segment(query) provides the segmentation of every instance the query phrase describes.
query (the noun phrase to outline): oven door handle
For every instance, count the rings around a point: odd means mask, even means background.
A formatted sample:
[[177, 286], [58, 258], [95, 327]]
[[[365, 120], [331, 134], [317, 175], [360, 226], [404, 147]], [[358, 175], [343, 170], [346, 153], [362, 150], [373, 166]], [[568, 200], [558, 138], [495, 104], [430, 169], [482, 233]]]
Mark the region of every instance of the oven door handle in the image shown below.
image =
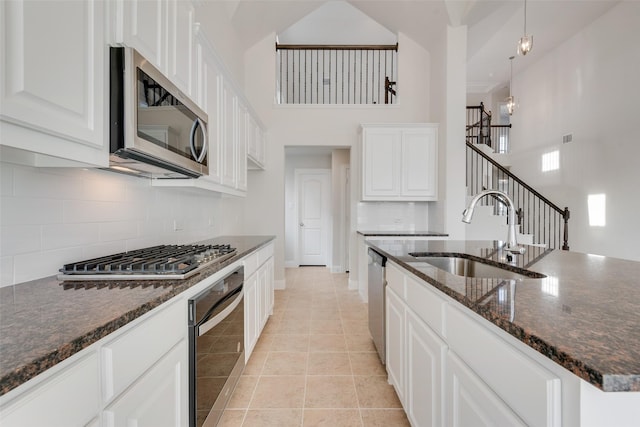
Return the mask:
[[223, 310], [219, 313], [205, 322], [198, 326], [197, 336], [201, 336], [220, 323], [243, 301], [244, 290], [240, 287], [240, 292], [235, 295], [237, 295], [233, 302]]

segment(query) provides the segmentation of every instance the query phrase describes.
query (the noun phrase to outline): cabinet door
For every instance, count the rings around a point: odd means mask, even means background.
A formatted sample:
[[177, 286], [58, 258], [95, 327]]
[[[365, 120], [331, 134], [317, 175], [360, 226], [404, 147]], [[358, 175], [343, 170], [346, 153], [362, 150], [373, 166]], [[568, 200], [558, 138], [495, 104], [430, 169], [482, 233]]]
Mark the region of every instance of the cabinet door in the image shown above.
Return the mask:
[[446, 359], [446, 388], [448, 425], [455, 427], [464, 427], [468, 426], [481, 427], [513, 427], [526, 425], [504, 402], [451, 351], [448, 351]]
[[379, 196], [397, 197], [400, 192], [400, 185], [398, 171], [400, 155], [401, 132], [397, 129], [365, 129], [363, 132], [363, 192], [363, 200], [374, 200]]
[[194, 98], [194, 79], [193, 66], [194, 62], [193, 57], [194, 52], [193, 41], [193, 33], [194, 7], [190, 1], [176, 0], [170, 0], [168, 6], [169, 41], [168, 70], [168, 78], [181, 90], [189, 97]]
[[[58, 2], [8, 1], [0, 2], [0, 19], [3, 35], [0, 39], [0, 117], [2, 122], [2, 144], [34, 152], [100, 166], [108, 165], [108, 155], [105, 149], [105, 101], [107, 86], [105, 82], [106, 50], [104, 23], [104, 2], [95, 0]], [[25, 133], [25, 127], [37, 131]]]
[[88, 423], [98, 414], [100, 400], [98, 374], [99, 370], [97, 353], [91, 354], [61, 371], [16, 399], [10, 405], [2, 407], [0, 411], [0, 424], [4, 427], [63, 427], [84, 426]]
[[220, 183], [222, 179], [221, 162], [221, 155], [222, 147], [220, 143], [220, 135], [221, 131], [220, 122], [220, 94], [219, 79], [221, 82], [221, 75], [211, 53], [201, 44], [197, 44], [196, 48], [198, 60], [198, 69], [199, 73], [198, 84], [198, 90], [200, 99], [199, 103], [208, 116], [208, 134], [209, 144], [207, 158], [209, 171], [208, 176], [200, 178], [216, 183]]
[[246, 105], [238, 99], [237, 103], [236, 114], [236, 131], [237, 139], [236, 144], [237, 156], [236, 160], [237, 164], [236, 169], [236, 174], [237, 178], [236, 183], [236, 188], [242, 191], [246, 191], [247, 187], [247, 119], [248, 113]]
[[443, 402], [444, 388], [442, 380], [442, 371], [447, 349], [446, 344], [419, 318], [407, 309], [406, 314], [406, 356], [407, 364], [406, 387], [407, 393], [405, 407], [407, 411], [407, 415], [412, 425], [424, 427], [431, 426], [443, 426]]
[[257, 341], [258, 335], [258, 325], [257, 321], [258, 305], [257, 278], [259, 273], [257, 273], [245, 280], [244, 287], [244, 302], [245, 324], [245, 360], [247, 363]]
[[168, 34], [167, 27], [167, 5], [166, 0], [124, 0], [122, 11], [122, 34], [117, 41], [122, 42], [126, 45], [134, 48], [147, 60], [166, 75], [167, 71]]
[[274, 261], [272, 257], [266, 262], [267, 268], [267, 311], [266, 315], [267, 319], [271, 315], [273, 314], [274, 300]]
[[151, 427], [171, 427], [188, 425], [188, 392], [187, 345], [186, 340], [182, 340], [130, 388], [103, 412], [103, 425], [109, 427], [124, 426]]
[[221, 132], [220, 134], [222, 147], [222, 184], [235, 189], [237, 183], [236, 174], [236, 142], [235, 127], [237, 100], [233, 89], [226, 79], [220, 78], [221, 102], [220, 118]]
[[257, 138], [257, 124], [254, 118], [249, 114], [247, 121], [247, 155], [257, 162], [258, 155]]
[[404, 318], [405, 306], [401, 299], [396, 295], [394, 291], [387, 287], [386, 290], [386, 329], [385, 333], [386, 341], [386, 366], [389, 382], [393, 385], [400, 400], [405, 407], [405, 375], [404, 370], [406, 353], [405, 352], [405, 316]]
[[425, 129], [411, 129], [402, 131], [402, 147], [401, 151], [402, 155], [401, 179], [402, 185], [401, 192], [401, 196], [416, 197], [435, 200], [437, 196], [437, 129], [433, 128]]

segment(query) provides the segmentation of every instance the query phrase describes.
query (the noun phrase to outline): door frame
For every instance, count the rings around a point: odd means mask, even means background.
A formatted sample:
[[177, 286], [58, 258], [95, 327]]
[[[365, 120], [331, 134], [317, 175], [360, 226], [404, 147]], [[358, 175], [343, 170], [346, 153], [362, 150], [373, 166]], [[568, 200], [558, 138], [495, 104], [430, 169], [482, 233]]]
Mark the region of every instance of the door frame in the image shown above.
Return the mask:
[[323, 240], [326, 249], [325, 254], [325, 266], [331, 267], [333, 238], [332, 225], [332, 187], [331, 185], [332, 169], [310, 168], [294, 168], [294, 182], [295, 226], [295, 262], [298, 267], [300, 266], [300, 245], [299, 210], [300, 204], [299, 200], [300, 180], [300, 175], [305, 174], [320, 174], [325, 176], [327, 180], [327, 199], [328, 203], [326, 207], [325, 217], [323, 225], [326, 231]]

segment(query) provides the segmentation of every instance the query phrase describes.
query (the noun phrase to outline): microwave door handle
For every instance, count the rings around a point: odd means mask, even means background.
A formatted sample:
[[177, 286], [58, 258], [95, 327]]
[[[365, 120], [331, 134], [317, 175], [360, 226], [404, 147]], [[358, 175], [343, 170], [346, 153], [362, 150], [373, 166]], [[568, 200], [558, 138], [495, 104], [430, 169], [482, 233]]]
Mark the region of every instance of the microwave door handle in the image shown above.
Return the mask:
[[[207, 149], [208, 143], [206, 130], [204, 124], [199, 117], [193, 122], [190, 134], [190, 149], [193, 157], [198, 163], [202, 163], [207, 153]], [[195, 134], [198, 127], [200, 128], [203, 136], [203, 147], [201, 152], [198, 156], [195, 149]]]

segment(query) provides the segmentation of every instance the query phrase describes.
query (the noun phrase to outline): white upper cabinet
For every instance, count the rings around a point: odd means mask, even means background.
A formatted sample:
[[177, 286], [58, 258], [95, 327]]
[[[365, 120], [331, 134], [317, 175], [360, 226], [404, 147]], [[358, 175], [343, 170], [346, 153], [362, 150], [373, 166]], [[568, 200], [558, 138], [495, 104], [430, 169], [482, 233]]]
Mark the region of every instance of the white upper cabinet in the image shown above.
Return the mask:
[[237, 164], [236, 171], [236, 188], [241, 191], [247, 191], [247, 138], [248, 134], [247, 129], [247, 121], [248, 111], [246, 106], [242, 100], [238, 99], [237, 110], [236, 131], [237, 139], [236, 143], [237, 145], [237, 156], [236, 160]]
[[265, 169], [265, 139], [263, 130], [252, 115], [248, 115], [247, 132], [248, 168], [251, 169]]
[[195, 69], [194, 44], [193, 30], [194, 18], [194, 7], [190, 1], [178, 0], [169, 0], [168, 11], [169, 36], [168, 75], [169, 79], [181, 90], [192, 99], [195, 99], [195, 84], [196, 80]]
[[208, 115], [208, 134], [209, 144], [207, 156], [209, 175], [199, 178], [215, 183], [221, 183], [222, 178], [221, 165], [221, 148], [219, 131], [220, 125], [220, 113], [219, 96], [220, 92], [219, 83], [221, 79], [221, 74], [210, 50], [202, 43], [196, 42], [198, 77], [198, 93], [197, 102]]
[[[2, 131], [2, 144], [35, 153], [89, 165], [104, 166], [108, 164], [105, 127], [107, 110], [105, 101], [107, 88], [105, 77], [107, 52], [104, 21], [104, 2], [89, 0], [62, 2], [0, 1], [0, 18], [3, 34], [0, 43], [0, 127]], [[32, 164], [46, 166], [46, 158], [40, 157]], [[66, 166], [71, 164], [58, 163], [51, 165]]]
[[437, 164], [438, 126], [434, 124], [401, 124], [399, 125], [362, 125], [362, 153], [363, 165], [362, 200], [369, 201], [437, 201]]
[[195, 99], [195, 80], [194, 39], [193, 35], [194, 9], [190, 1], [174, 0], [124, 0], [118, 10], [115, 35], [115, 41], [134, 48], [146, 59], [163, 73], [186, 95]]
[[221, 138], [222, 152], [222, 181], [223, 185], [235, 188], [237, 184], [237, 180], [236, 171], [237, 167], [236, 154], [237, 141], [236, 128], [236, 120], [237, 98], [232, 86], [229, 83], [227, 79], [222, 78], [220, 85], [221, 92], [220, 94], [221, 98], [220, 102], [221, 110], [219, 113], [219, 122], [220, 128], [219, 133]]
[[134, 48], [147, 60], [166, 75], [167, 65], [167, 49], [168, 36], [166, 16], [167, 16], [167, 0], [125, 0], [120, 3], [113, 3], [118, 6], [115, 39], [114, 41]]

